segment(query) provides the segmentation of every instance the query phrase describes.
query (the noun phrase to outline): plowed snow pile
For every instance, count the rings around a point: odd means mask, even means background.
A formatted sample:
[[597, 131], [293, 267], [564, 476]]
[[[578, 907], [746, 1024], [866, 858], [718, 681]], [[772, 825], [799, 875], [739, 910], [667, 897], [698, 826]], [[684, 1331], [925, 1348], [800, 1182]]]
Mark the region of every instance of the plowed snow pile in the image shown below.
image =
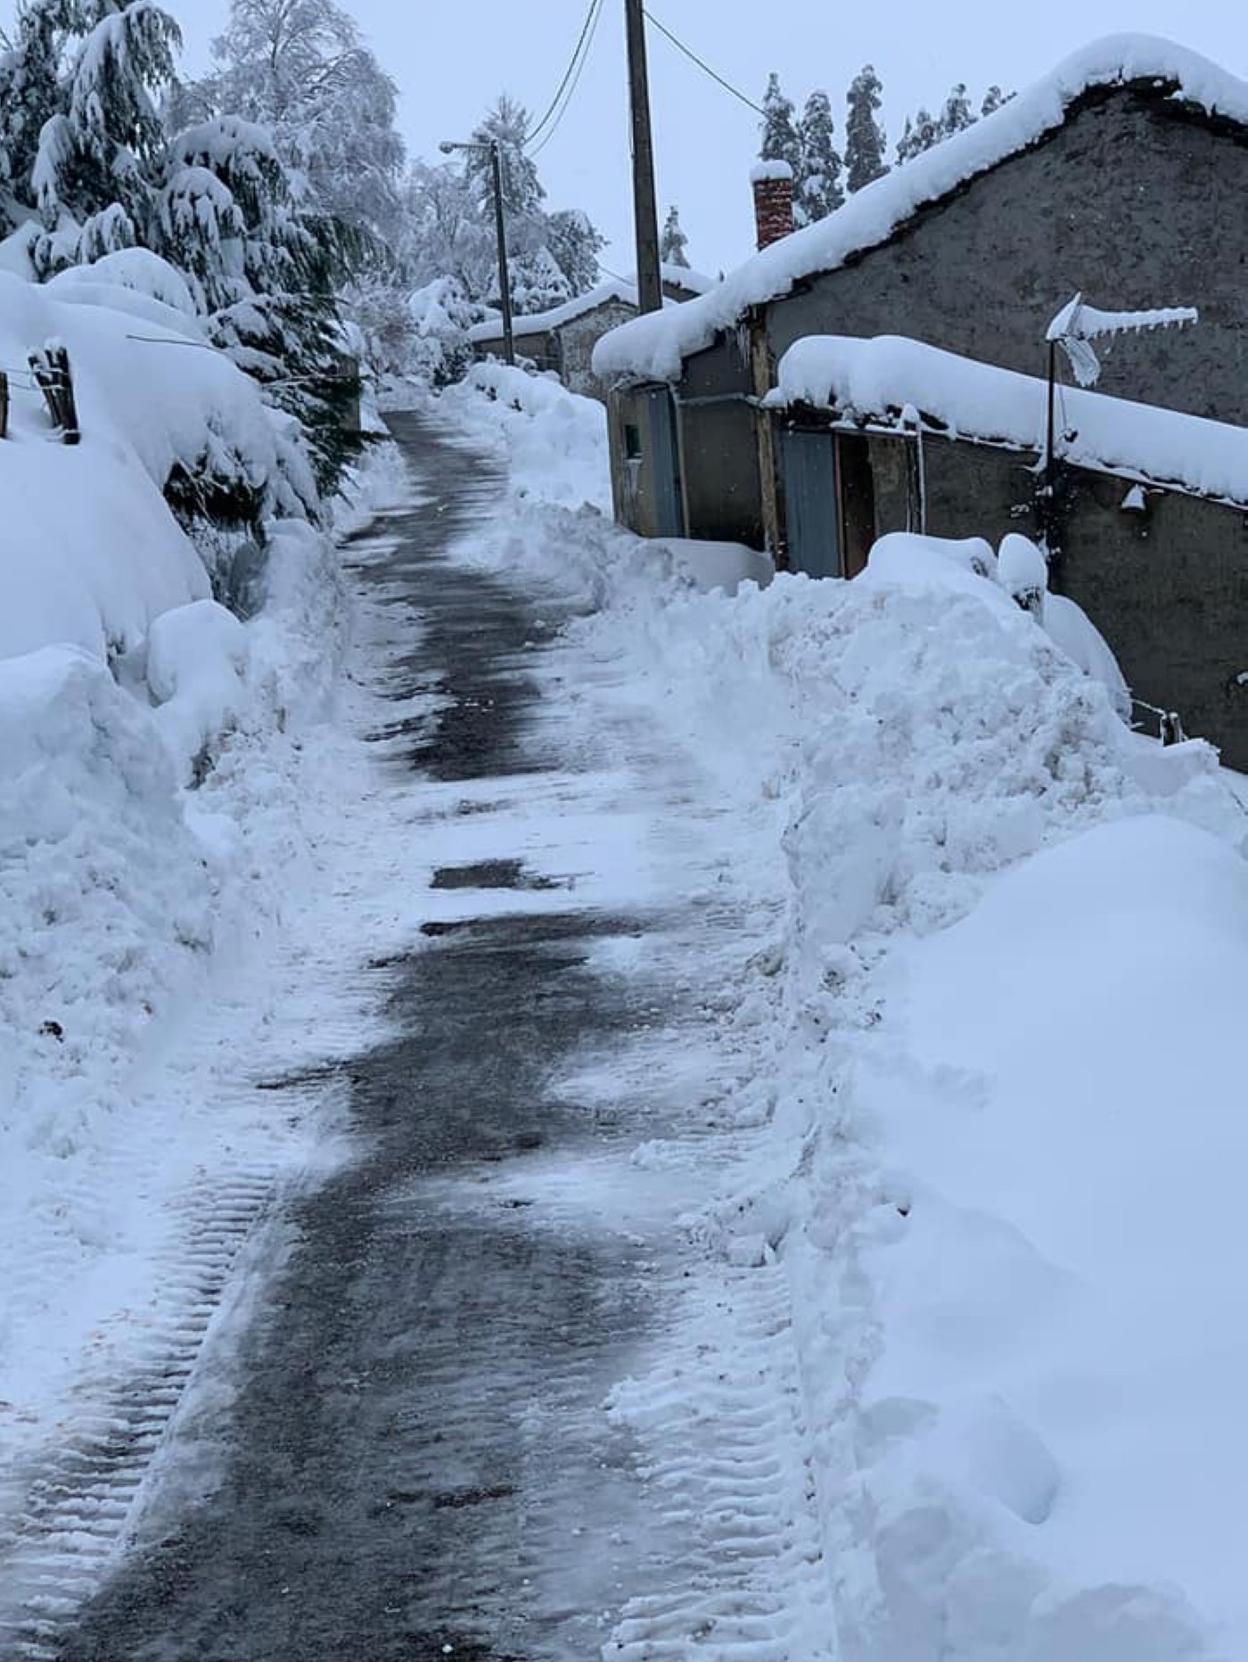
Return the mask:
[[[458, 394], [455, 418], [506, 447], [518, 489], [488, 555], [578, 590], [587, 613], [574, 630], [590, 655], [630, 658], [636, 692], [698, 748], [760, 893], [788, 871], [788, 928], [758, 955], [757, 979], [740, 989], [742, 1025], [757, 1035], [755, 1069], [739, 1090], [741, 1121], [770, 1123], [770, 1165], [709, 1209], [712, 1237], [764, 1236], [790, 1274], [828, 1576], [842, 1653], [855, 1662], [1171, 1662], [1248, 1656], [1248, 1620], [1236, 1526], [1248, 1465], [1239, 1407], [1248, 1395], [1237, 1190], [1248, 1159], [1248, 1097], [1235, 1008], [1248, 977], [1248, 822], [1211, 749], [1196, 742], [1163, 751], [1123, 727], [1108, 686], [1090, 677], [995, 583], [917, 538], [850, 584], [785, 576], [735, 595], [697, 593], [664, 552], [614, 529], [594, 510], [541, 505], [540, 441], [573, 421], [577, 400], [552, 417], [550, 390], [529, 401], [522, 376], [496, 371], [488, 408]], [[601, 500], [602, 478], [587, 477], [581, 497]]]

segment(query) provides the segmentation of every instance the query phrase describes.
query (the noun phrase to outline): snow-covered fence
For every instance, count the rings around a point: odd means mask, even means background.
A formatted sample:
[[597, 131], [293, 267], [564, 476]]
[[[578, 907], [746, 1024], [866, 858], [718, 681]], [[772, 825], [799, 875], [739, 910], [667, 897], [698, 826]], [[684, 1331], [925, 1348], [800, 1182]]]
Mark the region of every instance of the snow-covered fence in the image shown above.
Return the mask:
[[44, 349], [30, 354], [29, 362], [34, 379], [45, 399], [53, 424], [61, 430], [63, 443], [67, 445], [78, 445], [81, 437], [78, 420], [71, 368], [67, 349], [59, 343], [49, 342]]

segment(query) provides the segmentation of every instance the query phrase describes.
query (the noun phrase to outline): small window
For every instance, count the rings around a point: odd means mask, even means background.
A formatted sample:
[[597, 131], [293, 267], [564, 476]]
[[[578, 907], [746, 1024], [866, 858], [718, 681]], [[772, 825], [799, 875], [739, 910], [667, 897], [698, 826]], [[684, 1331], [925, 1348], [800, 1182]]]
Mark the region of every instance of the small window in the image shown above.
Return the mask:
[[628, 461], [640, 461], [642, 457], [642, 444], [640, 427], [632, 423], [625, 423], [624, 430], [625, 456]]

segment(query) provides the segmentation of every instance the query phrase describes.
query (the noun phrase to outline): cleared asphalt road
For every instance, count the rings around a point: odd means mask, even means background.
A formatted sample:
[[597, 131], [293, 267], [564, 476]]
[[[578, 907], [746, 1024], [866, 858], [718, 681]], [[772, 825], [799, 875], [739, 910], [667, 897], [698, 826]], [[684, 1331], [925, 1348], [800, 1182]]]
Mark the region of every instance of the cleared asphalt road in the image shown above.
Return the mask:
[[[208, 1498], [163, 1525], [88, 1608], [59, 1651], [65, 1662], [386, 1662], [392, 1658], [591, 1658], [605, 1638], [604, 1617], [625, 1595], [609, 1541], [622, 1529], [645, 1534], [625, 1449], [613, 1442], [598, 1407], [648, 1320], [636, 1266], [616, 1236], [536, 1228], [523, 1202], [456, 1204], [453, 1178], [574, 1149], [607, 1132], [551, 1096], [548, 1084], [571, 1052], [634, 1029], [657, 990], [600, 981], [585, 960], [596, 936], [638, 932], [645, 920], [568, 911], [494, 918], [445, 930], [407, 964], [388, 965], [397, 1038], [352, 1063], [351, 1130], [359, 1156], [293, 1209], [293, 1244], [255, 1304], [237, 1353], [238, 1395], [220, 1423], [225, 1476]], [[528, 723], [542, 693], [525, 671], [554, 614], [506, 583], [446, 562], [446, 549], [486, 508], [498, 482], [477, 457], [444, 442], [415, 415], [393, 422], [430, 495], [380, 527], [395, 549], [357, 574], [425, 620], [393, 695], [440, 683], [451, 701], [439, 717], [410, 725], [411, 764], [435, 781], [477, 781], [556, 768]], [[523, 866], [505, 861], [438, 874], [439, 886], [523, 885]]]

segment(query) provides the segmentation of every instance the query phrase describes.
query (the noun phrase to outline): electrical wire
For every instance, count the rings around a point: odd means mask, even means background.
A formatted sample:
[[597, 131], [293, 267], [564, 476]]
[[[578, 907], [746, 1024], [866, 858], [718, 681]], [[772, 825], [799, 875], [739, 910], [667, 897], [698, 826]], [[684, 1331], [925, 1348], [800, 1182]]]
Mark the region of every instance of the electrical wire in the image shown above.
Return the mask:
[[605, 0], [594, 0], [584, 39], [584, 48], [576, 64], [561, 107], [552, 124], [539, 144], [529, 153], [534, 159], [543, 152], [556, 135], [576, 94], [595, 40]]
[[713, 80], [737, 99], [765, 120], [767, 112], [718, 73], [647, 9], [644, 14], [647, 20], [683, 54]]
[[591, 0], [586, 15], [571, 61], [545, 114], [530, 132], [526, 141], [526, 149], [534, 143], [554, 116], [566, 89], [575, 74], [596, 21], [596, 16], [601, 12], [602, 0]]

